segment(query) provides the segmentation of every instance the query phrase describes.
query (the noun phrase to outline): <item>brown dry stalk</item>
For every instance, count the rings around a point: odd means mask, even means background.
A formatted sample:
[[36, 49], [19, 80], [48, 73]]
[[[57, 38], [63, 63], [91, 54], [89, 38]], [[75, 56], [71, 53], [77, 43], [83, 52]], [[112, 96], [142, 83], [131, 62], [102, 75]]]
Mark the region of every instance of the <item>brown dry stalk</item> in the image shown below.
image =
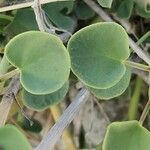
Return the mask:
[[6, 125], [5, 124], [5, 123], [7, 119], [8, 114], [10, 110], [11, 106], [13, 102], [14, 96], [16, 96], [17, 92], [18, 93], [20, 85], [19, 77], [17, 76], [16, 76], [12, 78], [12, 81], [11, 81], [5, 94], [4, 94], [0, 104], [0, 126]]

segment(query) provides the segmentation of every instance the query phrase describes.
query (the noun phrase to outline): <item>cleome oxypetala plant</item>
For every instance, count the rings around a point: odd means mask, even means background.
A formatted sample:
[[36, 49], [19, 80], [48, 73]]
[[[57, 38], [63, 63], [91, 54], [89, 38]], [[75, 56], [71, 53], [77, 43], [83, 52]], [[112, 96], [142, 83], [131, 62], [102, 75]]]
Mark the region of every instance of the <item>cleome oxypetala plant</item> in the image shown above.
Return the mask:
[[[56, 105], [62, 101], [66, 95], [69, 89], [69, 82], [72, 72], [82, 84], [85, 91], [89, 92], [99, 100], [109, 101], [111, 99], [119, 96], [124, 93], [129, 86], [133, 69], [141, 70], [149, 74], [150, 72], [150, 60], [146, 61], [147, 65], [143, 62], [139, 63], [132, 61], [130, 57], [133, 53], [133, 49], [130, 45], [129, 37], [125, 29], [120, 24], [113, 22], [106, 22], [94, 23], [80, 29], [71, 36], [65, 45], [62, 40], [59, 32], [66, 32], [67, 29], [69, 32], [74, 28], [69, 28], [66, 26], [75, 24], [75, 21], [68, 17], [68, 18], [60, 13], [64, 9], [62, 4], [57, 5], [53, 4], [45, 7], [45, 10], [49, 10], [52, 14], [57, 7], [55, 16], [50, 16], [57, 26], [61, 26], [61, 22], [57, 21], [61, 18], [65, 20], [65, 28], [62, 30], [58, 30], [54, 28], [58, 32], [51, 33], [47, 33], [44, 31], [37, 31], [36, 21], [34, 23], [33, 30], [20, 32], [20, 31], [15, 32], [16, 24], [21, 17], [23, 20], [22, 13], [30, 13], [30, 18], [34, 15], [33, 11], [29, 9], [23, 10], [19, 10], [16, 15], [14, 21], [5, 28], [6, 35], [11, 29], [14, 35], [10, 35], [10, 39], [5, 46], [4, 54], [0, 64], [0, 85], [2, 90], [4, 90], [4, 85], [8, 82], [10, 78], [17, 78], [21, 84], [20, 93], [22, 100], [22, 105], [32, 110], [38, 111], [42, 111], [48, 108], [52, 105]], [[111, 123], [108, 127], [102, 145], [97, 148], [100, 150], [150, 150], [150, 132], [142, 125], [148, 113], [150, 106], [149, 100], [146, 106], [139, 121], [134, 120]], [[1, 119], [1, 123], [2, 127], [0, 127], [0, 149], [9, 150], [17, 150], [16, 147], [12, 147], [12, 145], [17, 145], [18, 150], [30, 150], [32, 147], [24, 135], [13, 125], [4, 125], [6, 120]], [[123, 8], [126, 3], [131, 4], [128, 0], [121, 2], [123, 3], [118, 2], [117, 13], [123, 17], [130, 18], [133, 6], [128, 5], [129, 11], [126, 15]], [[139, 1], [134, 1], [131, 3], [136, 3], [135, 8], [139, 14], [148, 16], [144, 6], [147, 5], [147, 0], [140, 8]], [[112, 0], [98, 0], [99, 4], [104, 7], [111, 7]], [[65, 1], [65, 5], [68, 9], [66, 14], [70, 13], [73, 8], [73, 1], [69, 5]], [[84, 14], [80, 14], [80, 6], [76, 11], [77, 16], [85, 19]], [[40, 145], [35, 150], [45, 150], [49, 147], [42, 147]], [[148, 94], [150, 95], [150, 90]], [[3, 105], [1, 105], [0, 110]], [[68, 113], [68, 118], [70, 117]]]

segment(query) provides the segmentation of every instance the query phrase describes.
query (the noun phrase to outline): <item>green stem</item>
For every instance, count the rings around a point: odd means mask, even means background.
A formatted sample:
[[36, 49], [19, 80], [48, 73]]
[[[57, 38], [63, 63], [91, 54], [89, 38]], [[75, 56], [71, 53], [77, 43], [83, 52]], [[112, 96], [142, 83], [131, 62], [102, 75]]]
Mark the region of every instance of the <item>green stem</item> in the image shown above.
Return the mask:
[[[149, 113], [150, 107], [150, 86], [149, 89], [148, 93], [149, 99], [143, 111], [139, 121], [141, 124], [142, 125], [145, 120], [148, 113]], [[145, 39], [147, 39], [150, 35], [150, 31], [149, 31], [141, 37], [138, 41], [137, 44], [139, 45], [145, 41]], [[150, 73], [149, 75], [149, 81], [150, 79]], [[149, 70], [150, 72], [150, 69]]]
[[141, 37], [136, 43], [139, 45], [145, 41], [150, 35], [150, 31], [149, 31]]
[[140, 96], [142, 86], [143, 80], [138, 77], [136, 79], [135, 88], [133, 94], [133, 95], [130, 102], [128, 114], [128, 118], [129, 120], [133, 120], [136, 119], [137, 112], [138, 108], [138, 104]]
[[125, 64], [129, 66], [140, 70], [147, 71], [149, 72], [150, 70], [150, 66], [145, 65], [138, 63], [133, 62], [128, 60], [127, 61], [126, 59]]
[[[149, 99], [143, 111], [139, 121], [142, 125], [144, 121], [145, 120], [148, 113], [149, 113], [150, 107], [150, 88], [149, 86], [148, 95]], [[149, 75], [149, 81], [150, 79], [150, 73]]]
[[149, 99], [143, 111], [139, 121], [141, 125], [142, 125], [145, 120], [148, 113], [149, 113], [150, 107], [150, 101]]
[[1, 76], [0, 77], [0, 81], [2, 82], [7, 80], [14, 76], [14, 75], [19, 74], [20, 70], [19, 72], [19, 69], [15, 69]]

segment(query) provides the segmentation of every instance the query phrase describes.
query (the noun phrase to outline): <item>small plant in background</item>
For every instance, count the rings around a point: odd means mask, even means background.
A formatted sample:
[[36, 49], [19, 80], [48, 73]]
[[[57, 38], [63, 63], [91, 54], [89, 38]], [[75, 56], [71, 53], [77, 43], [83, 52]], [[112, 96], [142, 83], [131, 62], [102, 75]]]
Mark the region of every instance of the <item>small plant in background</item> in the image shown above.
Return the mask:
[[[149, 83], [150, 63], [150, 57], [147, 50], [143, 51], [138, 45], [143, 48], [143, 42], [149, 39], [150, 32], [147, 32], [136, 44], [128, 35], [126, 29], [122, 27], [119, 23], [115, 23], [103, 10], [100, 6], [105, 7], [109, 10], [114, 12], [121, 18], [129, 18], [133, 15], [138, 15], [147, 18], [150, 16], [149, 5], [149, 1], [130, 0], [97, 0], [97, 2], [89, 0], [79, 1], [74, 1], [56, 2], [45, 4], [42, 8], [38, 0], [33, 1], [38, 5], [38, 12], [37, 7], [21, 9], [7, 13], [0, 14], [0, 22], [1, 52], [4, 53], [0, 65], [0, 85], [1, 95], [4, 95], [1, 101], [0, 108], [0, 149], [9, 150], [15, 150], [19, 149], [30, 150], [32, 147], [22, 133], [13, 125], [4, 125], [8, 116], [8, 111], [16, 120], [20, 130], [38, 133], [42, 130], [42, 126], [40, 122], [33, 118], [29, 118], [23, 108], [25, 106], [29, 109], [36, 111], [43, 111], [47, 109], [51, 106], [59, 103], [64, 99], [71, 87], [73, 73], [76, 82], [79, 81], [82, 89], [75, 99], [65, 111], [59, 121], [55, 124], [47, 135], [35, 149], [38, 150], [45, 150], [52, 149], [55, 144], [62, 133], [64, 128], [72, 121], [82, 105], [83, 105], [89, 96], [89, 93], [97, 99], [97, 103], [104, 101], [108, 101], [117, 97], [124, 93], [130, 85], [131, 77], [135, 70], [139, 72], [137, 74]], [[150, 90], [147, 97], [149, 99], [146, 105], [142, 110], [142, 114], [139, 121], [135, 121], [136, 117], [139, 96], [132, 97], [129, 109], [129, 120], [122, 118], [127, 121], [114, 122], [109, 125], [102, 143], [96, 148], [99, 150], [150, 150], [150, 132], [143, 125], [150, 108]], [[22, 112], [21, 114], [16, 108], [13, 114], [10, 110], [13, 102], [12, 99], [14, 99]], [[97, 19], [96, 12], [104, 20], [109, 22], [105, 22]], [[139, 57], [134, 58], [136, 52]], [[39, 32], [38, 29], [44, 29]], [[140, 73], [144, 73], [144, 77]], [[14, 149], [11, 145], [15, 145]]]

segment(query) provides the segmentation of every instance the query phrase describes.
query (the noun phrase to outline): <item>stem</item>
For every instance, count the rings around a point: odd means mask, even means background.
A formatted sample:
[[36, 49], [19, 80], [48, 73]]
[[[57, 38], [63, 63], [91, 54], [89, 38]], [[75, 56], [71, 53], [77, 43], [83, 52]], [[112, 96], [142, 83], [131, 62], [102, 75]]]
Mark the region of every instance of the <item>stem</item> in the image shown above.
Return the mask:
[[51, 129], [43, 139], [39, 145], [34, 149], [37, 150], [48, 150], [52, 149], [62, 134], [64, 129], [67, 127], [77, 114], [80, 109], [85, 103], [88, 99], [89, 95], [90, 94], [88, 90], [84, 89], [82, 89], [78, 94], [71, 104], [69, 106], [64, 112], [63, 114], [60, 118]]
[[2, 82], [7, 80], [13, 77], [14, 75], [19, 74], [20, 70], [19, 72], [19, 69], [15, 69], [1, 76], [0, 77], [0, 81]]
[[143, 80], [138, 77], [137, 76], [136, 80], [134, 92], [130, 102], [128, 114], [128, 118], [129, 120], [133, 120], [136, 119], [137, 110], [138, 108], [138, 104], [140, 96], [142, 86]]
[[126, 60], [125, 63], [125, 64], [129, 66], [140, 70], [147, 71], [149, 72], [150, 70], [150, 66], [145, 65], [138, 63], [137, 63], [130, 61]]
[[[3, 126], [5, 123], [6, 122], [9, 111], [13, 102], [13, 95], [16, 95], [19, 89], [19, 79], [18, 77], [14, 77], [10, 83], [8, 88], [1, 101], [0, 106], [0, 126]], [[2, 77], [1, 79], [5, 79], [9, 77], [9, 76], [13, 74], [14, 75], [11, 71], [11, 73], [7, 73], [7, 72], [9, 68], [9, 63], [5, 55], [5, 53], [1, 61], [0, 66], [0, 77]], [[0, 82], [0, 89], [2, 92], [5, 83], [4, 80], [1, 80], [4, 82]]]
[[[56, 35], [57, 36], [64, 42], [62, 43], [66, 43], [74, 31], [76, 27], [77, 22], [75, 18], [74, 20], [75, 24], [70, 32], [69, 32], [66, 30], [58, 28], [54, 26], [50, 23], [49, 22], [47, 18], [46, 14], [42, 8], [41, 5], [40, 0], [34, 0], [34, 2], [32, 6], [32, 7], [34, 11], [35, 17], [38, 27], [40, 31], [45, 32]], [[59, 34], [58, 35], [56, 31], [59, 31], [64, 33]]]
[[14, 96], [16, 96], [16, 95], [18, 91], [20, 86], [19, 77], [17, 76], [15, 76], [10, 83], [8, 88], [1, 101], [0, 106], [0, 127], [4, 125], [5, 125], [5, 123], [7, 119], [8, 114], [10, 110], [11, 106], [13, 102]]
[[[64, 130], [64, 133], [62, 134], [62, 138], [61, 139], [63, 144], [67, 150], [75, 150], [76, 148], [73, 141], [72, 137], [69, 130], [68, 129]], [[55, 106], [50, 107], [50, 110], [52, 114], [53, 118], [55, 122], [58, 121], [59, 117], [60, 119], [61, 114], [60, 107], [57, 105], [53, 105]]]
[[148, 113], [149, 113], [150, 107], [150, 101], [149, 99], [143, 111], [139, 121], [141, 125], [142, 125], [145, 120]]
[[136, 45], [139, 45], [145, 41], [150, 35], [150, 31], [149, 31], [141, 37], [136, 43], [138, 44]]
[[[142, 125], [144, 121], [145, 120], [148, 113], [149, 113], [150, 107], [150, 87], [149, 85], [148, 95], [149, 99], [143, 111], [139, 121]], [[150, 80], [150, 73], [149, 75], [149, 82]]]
[[131, 38], [129, 38], [129, 42], [130, 46], [135, 53], [149, 65], [150, 65], [150, 55], [149, 54], [144, 52]]

